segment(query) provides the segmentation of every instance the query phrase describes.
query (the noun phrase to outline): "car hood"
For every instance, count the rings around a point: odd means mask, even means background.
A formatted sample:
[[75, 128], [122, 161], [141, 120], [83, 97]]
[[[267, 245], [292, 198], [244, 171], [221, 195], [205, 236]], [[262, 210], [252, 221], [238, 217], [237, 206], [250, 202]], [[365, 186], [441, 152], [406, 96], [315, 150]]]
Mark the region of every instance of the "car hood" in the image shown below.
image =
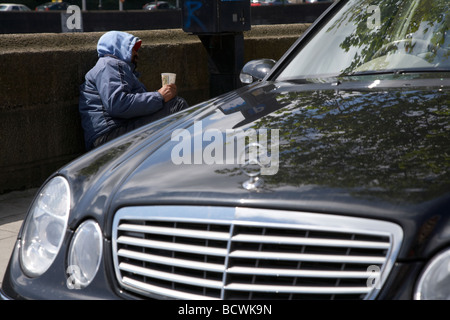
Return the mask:
[[[66, 169], [65, 173], [72, 180], [75, 194], [90, 193], [91, 197], [75, 198], [89, 203], [78, 204], [101, 216], [105, 211], [114, 212], [120, 207], [134, 205], [172, 204], [246, 206], [344, 214], [375, 217], [394, 220], [406, 218], [412, 220], [436, 207], [448, 207], [450, 184], [450, 114], [448, 96], [449, 85], [439, 78], [425, 79], [374, 81], [367, 77], [367, 81], [335, 83], [310, 83], [264, 82], [246, 87], [139, 130], [101, 148]], [[263, 183], [257, 188], [249, 190], [244, 186], [253, 172], [241, 164], [242, 145], [236, 146], [233, 154], [226, 154], [226, 136], [237, 131], [262, 133], [267, 128], [267, 154], [279, 154], [279, 162], [270, 173], [255, 172]], [[218, 151], [224, 163], [213, 163]], [[224, 145], [221, 152], [217, 145]]]

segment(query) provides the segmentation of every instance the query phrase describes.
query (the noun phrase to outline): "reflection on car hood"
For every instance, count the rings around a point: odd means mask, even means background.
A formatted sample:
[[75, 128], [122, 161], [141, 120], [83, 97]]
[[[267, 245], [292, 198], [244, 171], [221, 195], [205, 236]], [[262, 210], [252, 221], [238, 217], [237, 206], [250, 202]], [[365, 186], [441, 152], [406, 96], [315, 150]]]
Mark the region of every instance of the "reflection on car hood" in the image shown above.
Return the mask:
[[[88, 178], [95, 181], [99, 192], [105, 189], [106, 182], [115, 194], [111, 204], [113, 208], [133, 204], [180, 203], [203, 204], [245, 205], [298, 208], [303, 210], [356, 212], [415, 211], [434, 201], [448, 201], [450, 186], [450, 105], [448, 99], [448, 82], [444, 88], [442, 80], [429, 79], [405, 82], [397, 80], [362, 83], [324, 84], [263, 83], [250, 86], [224, 96], [201, 108], [194, 108], [189, 116], [180, 116], [160, 132], [151, 126], [121, 140], [119, 146], [100, 149], [93, 157], [100, 159], [106, 155], [117, 160], [109, 167], [107, 177]], [[255, 191], [247, 191], [242, 184], [250, 178], [241, 171], [239, 163], [207, 164], [204, 158], [196, 164], [174, 164], [173, 149], [180, 146], [181, 139], [173, 139], [174, 129], [178, 126], [193, 134], [199, 124], [204, 131], [215, 130], [222, 132], [232, 129], [279, 129], [279, 167], [276, 174], [260, 176], [265, 183]], [[201, 148], [195, 147], [194, 139], [200, 137], [192, 135], [193, 153], [204, 152], [213, 140], [202, 137]], [[76, 176], [92, 175], [77, 171]]]

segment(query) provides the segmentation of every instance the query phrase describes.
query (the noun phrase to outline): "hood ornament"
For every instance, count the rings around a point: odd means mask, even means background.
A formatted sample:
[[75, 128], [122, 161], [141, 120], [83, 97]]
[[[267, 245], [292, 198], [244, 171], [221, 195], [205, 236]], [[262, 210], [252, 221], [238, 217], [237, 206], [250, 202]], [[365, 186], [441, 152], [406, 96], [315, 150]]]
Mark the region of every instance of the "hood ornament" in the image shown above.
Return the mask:
[[264, 186], [264, 181], [261, 177], [261, 168], [264, 167], [262, 159], [267, 156], [267, 151], [265, 147], [258, 143], [250, 143], [245, 147], [240, 156], [240, 168], [241, 172], [248, 176], [250, 179], [242, 183], [243, 188], [250, 191], [256, 191]]

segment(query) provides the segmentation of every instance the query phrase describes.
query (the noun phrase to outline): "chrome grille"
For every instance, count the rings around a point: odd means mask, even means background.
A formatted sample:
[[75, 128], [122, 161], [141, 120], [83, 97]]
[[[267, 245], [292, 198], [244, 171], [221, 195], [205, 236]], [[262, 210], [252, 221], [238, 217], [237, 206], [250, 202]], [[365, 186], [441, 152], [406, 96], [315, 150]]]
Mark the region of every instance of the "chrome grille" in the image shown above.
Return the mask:
[[116, 214], [113, 225], [113, 257], [117, 279], [123, 288], [144, 296], [157, 298], [192, 299], [373, 299], [389, 273], [402, 241], [402, 231], [397, 225], [382, 221], [339, 216], [298, 212], [242, 208], [212, 207], [151, 206], [122, 208]]

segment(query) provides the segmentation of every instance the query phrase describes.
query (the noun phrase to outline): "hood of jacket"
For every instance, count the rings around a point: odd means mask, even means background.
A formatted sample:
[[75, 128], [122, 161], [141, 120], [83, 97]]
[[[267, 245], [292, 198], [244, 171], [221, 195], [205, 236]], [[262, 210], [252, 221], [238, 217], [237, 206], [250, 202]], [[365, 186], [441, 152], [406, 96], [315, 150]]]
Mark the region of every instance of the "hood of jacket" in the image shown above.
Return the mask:
[[137, 41], [139, 41], [139, 38], [125, 32], [115, 31], [110, 31], [101, 36], [98, 42], [97, 47], [98, 54], [99, 58], [106, 56], [114, 56], [123, 61], [130, 63], [132, 55], [132, 50]]

